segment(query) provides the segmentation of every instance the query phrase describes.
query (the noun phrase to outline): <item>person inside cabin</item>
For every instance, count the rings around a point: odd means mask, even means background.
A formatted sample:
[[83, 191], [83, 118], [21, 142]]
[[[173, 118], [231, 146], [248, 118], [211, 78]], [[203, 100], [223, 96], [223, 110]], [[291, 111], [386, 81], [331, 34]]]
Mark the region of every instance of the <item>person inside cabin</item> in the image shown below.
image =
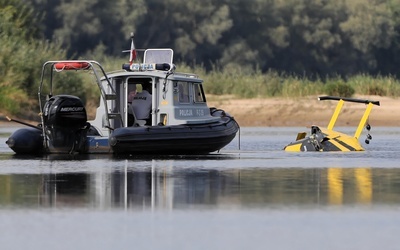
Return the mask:
[[132, 103], [133, 98], [136, 94], [137, 93], [136, 88], [136, 84], [129, 84], [128, 87], [128, 103]]
[[134, 113], [136, 117], [136, 119], [140, 120], [144, 120], [146, 121], [146, 125], [151, 125], [151, 119], [152, 97], [152, 86], [151, 81], [140, 84], [142, 85], [142, 90], [141, 92], [137, 92], [135, 96], [133, 98], [131, 106]]
[[130, 83], [128, 85], [128, 98], [127, 96], [128, 102], [128, 126], [132, 126], [134, 122], [134, 118], [132, 109], [131, 104], [133, 99], [137, 92], [136, 89], [136, 84]]

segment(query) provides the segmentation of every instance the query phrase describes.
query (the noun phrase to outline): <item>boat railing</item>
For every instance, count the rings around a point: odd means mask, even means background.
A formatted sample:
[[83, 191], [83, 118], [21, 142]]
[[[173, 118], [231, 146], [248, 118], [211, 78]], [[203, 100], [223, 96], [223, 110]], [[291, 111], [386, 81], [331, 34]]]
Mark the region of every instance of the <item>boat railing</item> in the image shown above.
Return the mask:
[[[50, 70], [50, 77], [49, 81], [50, 85], [49, 94], [51, 97], [53, 94], [53, 74], [54, 72], [58, 73], [64, 71], [72, 71], [70, 70], [79, 71], [89, 71], [93, 72], [96, 83], [100, 91], [105, 108], [106, 112], [105, 113], [105, 127], [111, 129], [110, 123], [110, 119], [123, 119], [116, 113], [109, 113], [108, 102], [110, 100], [115, 100], [117, 97], [116, 91], [112, 85], [109, 78], [108, 79], [107, 74], [101, 64], [96, 61], [90, 60], [61, 60], [59, 61], [48, 61], [43, 64], [42, 71], [41, 80], [38, 93], [40, 110], [41, 114], [43, 114], [43, 108], [41, 96], [43, 95], [44, 83], [47, 72], [47, 70]], [[106, 85], [102, 85], [102, 81], [106, 81]], [[42, 123], [43, 125], [43, 115], [41, 115]], [[106, 86], [109, 90], [107, 93]]]

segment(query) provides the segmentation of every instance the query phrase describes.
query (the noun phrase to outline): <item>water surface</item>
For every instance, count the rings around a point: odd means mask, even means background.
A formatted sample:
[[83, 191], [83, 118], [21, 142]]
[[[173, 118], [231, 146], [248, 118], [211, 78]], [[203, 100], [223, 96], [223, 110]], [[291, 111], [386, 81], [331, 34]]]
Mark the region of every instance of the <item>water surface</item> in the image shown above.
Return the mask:
[[[0, 149], [0, 219], [3, 231], [0, 235], [0, 243], [4, 249], [161, 249], [334, 249], [397, 249], [400, 241], [397, 235], [400, 230], [400, 153], [400, 128], [375, 127], [371, 131], [373, 138], [369, 145], [364, 144], [366, 152], [314, 152], [300, 153], [286, 152], [281, 149], [294, 139], [303, 128], [273, 128], [242, 128], [239, 137], [220, 152], [202, 156], [168, 156], [146, 157], [99, 155], [74, 156], [68, 155], [28, 156], [15, 156], [5, 143], [6, 137], [14, 128], [0, 128]], [[353, 133], [352, 128], [338, 128], [344, 132]]]

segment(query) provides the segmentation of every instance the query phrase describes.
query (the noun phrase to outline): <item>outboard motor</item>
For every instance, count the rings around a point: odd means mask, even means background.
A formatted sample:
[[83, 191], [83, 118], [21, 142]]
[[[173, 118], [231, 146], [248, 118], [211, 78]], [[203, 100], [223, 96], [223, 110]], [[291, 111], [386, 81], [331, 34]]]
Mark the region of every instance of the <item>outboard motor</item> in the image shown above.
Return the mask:
[[87, 130], [91, 127], [87, 122], [87, 115], [86, 110], [82, 102], [78, 97], [69, 95], [58, 95], [50, 98], [46, 103], [44, 107], [43, 123], [46, 139], [46, 146], [49, 152], [54, 153], [64, 153], [85, 152], [85, 145]]

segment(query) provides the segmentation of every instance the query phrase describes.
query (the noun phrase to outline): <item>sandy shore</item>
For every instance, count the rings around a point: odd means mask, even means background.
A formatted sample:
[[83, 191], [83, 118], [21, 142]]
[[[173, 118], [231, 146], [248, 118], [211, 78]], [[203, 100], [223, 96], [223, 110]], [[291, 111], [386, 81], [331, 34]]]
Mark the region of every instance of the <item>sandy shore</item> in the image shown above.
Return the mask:
[[[256, 99], [233, 99], [229, 97], [222, 97], [212, 96], [208, 102], [210, 107], [212, 106], [223, 109], [235, 117], [238, 122], [241, 126], [308, 126], [312, 125], [327, 126], [329, 120], [335, 109], [338, 101], [318, 101], [317, 96], [292, 99], [280, 98]], [[374, 106], [370, 115], [369, 122], [372, 126], [400, 126], [400, 99], [377, 96], [355, 96], [354, 98], [366, 99], [376, 101], [380, 101], [380, 106]], [[365, 109], [366, 105], [358, 103], [348, 103], [346, 102], [338, 119], [336, 126], [357, 126], [362, 115]]]
[[[256, 126], [301, 126], [308, 127], [311, 125], [327, 126], [328, 122], [336, 107], [337, 101], [318, 101], [317, 96], [292, 99], [282, 98], [252, 99], [238, 99], [227, 96], [210, 96], [208, 99], [208, 106], [215, 107], [223, 109], [235, 117], [241, 127]], [[374, 106], [369, 119], [371, 126], [400, 126], [400, 99], [377, 96], [356, 96], [353, 98], [367, 99], [369, 100], [380, 101], [380, 106]], [[356, 126], [362, 116], [366, 106], [358, 103], [345, 103], [336, 126]], [[7, 121], [1, 114], [0, 127], [19, 125], [19, 124]], [[24, 121], [37, 126], [37, 122], [31, 122], [21, 119]]]

